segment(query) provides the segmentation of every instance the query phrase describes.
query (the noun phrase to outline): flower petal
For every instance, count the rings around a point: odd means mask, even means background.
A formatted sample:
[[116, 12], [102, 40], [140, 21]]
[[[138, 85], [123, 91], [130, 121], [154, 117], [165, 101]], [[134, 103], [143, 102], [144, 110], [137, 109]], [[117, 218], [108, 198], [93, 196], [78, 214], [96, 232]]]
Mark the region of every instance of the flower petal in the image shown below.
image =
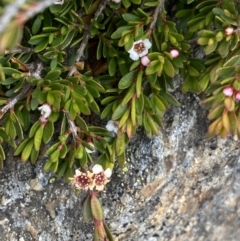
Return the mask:
[[104, 189], [104, 185], [96, 185], [95, 189], [96, 187], [96, 190], [101, 191]]
[[106, 126], [105, 126], [107, 130], [111, 132], [115, 132], [117, 135], [118, 129], [118, 122], [110, 120], [109, 120]]
[[146, 49], [140, 53], [139, 56], [140, 57], [142, 57], [148, 54], [148, 49]]
[[98, 174], [102, 172], [103, 172], [103, 167], [101, 165], [97, 164], [95, 164], [92, 168], [92, 170], [94, 174]]
[[41, 115], [45, 118], [48, 118], [51, 114], [52, 110], [50, 106], [47, 104], [45, 104], [40, 107], [37, 108], [41, 111]]
[[133, 51], [130, 52], [129, 50], [129, 55], [132, 60], [136, 61], [140, 58], [139, 57], [138, 53], [133, 50]]
[[108, 178], [110, 178], [112, 174], [112, 170], [109, 168], [107, 168], [104, 172], [105, 176]]
[[144, 40], [143, 41], [144, 45], [146, 49], [147, 49], [151, 48], [152, 44], [149, 40], [150, 39], [146, 39]]

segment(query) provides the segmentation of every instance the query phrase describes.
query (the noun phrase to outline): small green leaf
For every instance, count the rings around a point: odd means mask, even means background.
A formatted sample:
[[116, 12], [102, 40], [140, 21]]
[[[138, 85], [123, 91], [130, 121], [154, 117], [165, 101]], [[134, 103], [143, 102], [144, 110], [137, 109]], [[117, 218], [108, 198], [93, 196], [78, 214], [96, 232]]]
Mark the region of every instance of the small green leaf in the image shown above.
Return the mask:
[[125, 150], [126, 144], [125, 137], [125, 133], [121, 133], [121, 135], [118, 135], [116, 139], [114, 140], [116, 140], [115, 145], [116, 152], [117, 156], [120, 156]]
[[39, 30], [41, 26], [42, 22], [42, 18], [38, 15], [35, 19], [32, 25], [32, 33], [35, 35]]
[[34, 52], [37, 53], [38, 53], [44, 50], [48, 44], [48, 38], [44, 38], [34, 49]]
[[114, 111], [112, 115], [112, 119], [111, 117], [112, 120], [117, 120], [122, 117], [122, 116], [128, 107], [126, 106], [128, 105], [123, 105], [123, 107], [120, 103]]
[[172, 78], [174, 77], [175, 73], [174, 67], [173, 66], [171, 62], [166, 58], [165, 59], [165, 63], [164, 61], [163, 69], [166, 74], [167, 75]]
[[125, 89], [131, 86], [135, 78], [137, 71], [138, 70], [134, 70], [125, 75], [121, 78], [118, 84], [119, 89]]
[[93, 215], [91, 209], [91, 200], [89, 194], [85, 200], [84, 200], [82, 208], [83, 216], [85, 222], [88, 222], [92, 220], [93, 219]]
[[49, 121], [48, 121], [44, 127], [43, 136], [43, 142], [46, 144], [50, 141], [54, 133], [54, 127], [53, 122]]
[[34, 136], [34, 146], [36, 151], [39, 151], [40, 149], [40, 148], [42, 141], [44, 127], [45, 126], [41, 125], [40, 126], [36, 132]]
[[32, 138], [35, 134], [40, 125], [41, 122], [39, 120], [35, 122], [32, 126], [29, 132], [29, 138]]
[[116, 61], [114, 57], [112, 57], [109, 62], [108, 67], [109, 74], [110, 76], [114, 76], [116, 72], [116, 65], [117, 67]]
[[29, 158], [31, 154], [33, 147], [33, 140], [30, 139], [24, 148], [22, 152], [21, 158], [23, 162], [27, 161]]
[[117, 39], [122, 37], [122, 33], [126, 30], [129, 30], [133, 27], [131, 26], [121, 26], [123, 27], [119, 27], [116, 31], [112, 33], [111, 38], [113, 39]]
[[61, 71], [60, 70], [52, 69], [54, 70], [50, 70], [44, 78], [44, 80], [49, 80], [53, 81], [58, 79], [61, 73]]
[[92, 195], [91, 198], [90, 203], [91, 207], [91, 211], [94, 218], [95, 219], [98, 221], [102, 221], [103, 219], [103, 211], [100, 203], [98, 199], [95, 195]]
[[29, 141], [29, 137], [28, 139], [24, 140], [17, 148], [14, 153], [14, 156], [18, 156], [23, 150]]

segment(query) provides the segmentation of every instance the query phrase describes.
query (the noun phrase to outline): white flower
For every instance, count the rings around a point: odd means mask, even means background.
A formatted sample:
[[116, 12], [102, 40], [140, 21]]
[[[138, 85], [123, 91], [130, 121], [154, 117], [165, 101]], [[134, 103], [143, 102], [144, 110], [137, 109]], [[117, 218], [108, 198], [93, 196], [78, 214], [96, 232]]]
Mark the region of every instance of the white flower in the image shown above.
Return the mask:
[[85, 148], [85, 149], [87, 153], [91, 153], [95, 152], [95, 148], [94, 144], [92, 142], [88, 142], [88, 144], [92, 146], [94, 149], [94, 150], [91, 150], [86, 147]]
[[43, 104], [40, 108], [39, 106], [38, 108], [41, 112], [42, 117], [46, 119], [47, 118], [50, 116], [52, 111], [51, 107], [47, 104]]
[[101, 191], [103, 190], [105, 185], [109, 182], [109, 178], [110, 178], [112, 174], [112, 170], [109, 168], [108, 168], [104, 171], [102, 166], [98, 164], [95, 164], [92, 169], [93, 173], [94, 173], [93, 180], [93, 185], [95, 186], [96, 190]]
[[113, 132], [117, 134], [118, 130], [118, 122], [117, 121], [109, 120], [106, 126], [106, 129], [111, 132]]
[[75, 185], [77, 189], [82, 189], [86, 190], [88, 189], [93, 190], [94, 186], [92, 177], [93, 177], [94, 174], [88, 171], [86, 172], [88, 173], [82, 172], [78, 169], [77, 169], [73, 178], [69, 178], [71, 182], [71, 183]]
[[146, 39], [144, 40], [139, 40], [135, 42], [134, 41], [133, 47], [127, 52], [130, 54], [130, 58], [135, 61], [139, 59], [139, 58], [144, 56], [148, 54], [148, 49], [150, 49], [152, 45], [152, 43], [148, 40], [150, 39]]
[[118, 3], [122, 1], [120, 0], [112, 0], [112, 2]]

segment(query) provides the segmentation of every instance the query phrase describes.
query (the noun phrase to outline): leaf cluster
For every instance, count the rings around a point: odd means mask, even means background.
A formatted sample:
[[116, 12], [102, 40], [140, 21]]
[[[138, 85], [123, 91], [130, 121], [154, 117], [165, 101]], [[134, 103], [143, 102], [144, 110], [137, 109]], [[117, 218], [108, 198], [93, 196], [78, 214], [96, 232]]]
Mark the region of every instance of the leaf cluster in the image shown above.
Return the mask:
[[[156, 0], [123, 0], [118, 3], [112, 1], [88, 0], [90, 1], [65, 0], [63, 4], [54, 4], [27, 21], [23, 17], [26, 12], [37, 6], [30, 1], [20, 8], [17, 14], [9, 23], [6, 29], [0, 33], [0, 93], [1, 117], [0, 142], [6, 142], [15, 149], [15, 155], [20, 156], [23, 162], [29, 160], [35, 164], [44, 145], [48, 146], [45, 154], [48, 158], [44, 166], [45, 171], [52, 170], [58, 177], [65, 176], [67, 180], [77, 168], [86, 168], [93, 163], [99, 163], [105, 168], [113, 168], [116, 161], [123, 168], [125, 160], [125, 147], [139, 126], [143, 127], [148, 136], [157, 135], [162, 124], [161, 120], [169, 105], [179, 106], [178, 102], [169, 91], [173, 86], [173, 77], [178, 74], [184, 78], [182, 92], [204, 92], [207, 98], [204, 102], [209, 109], [209, 119], [215, 121], [209, 128], [209, 138], [219, 134], [224, 138], [229, 133], [240, 135], [239, 114], [239, 102], [235, 95], [240, 91], [239, 83], [240, 79], [239, 44], [240, 29], [239, 5], [234, 1], [224, 0], [220, 1], [216, 0], [205, 1], [183, 0], [176, 4], [176, 22], [170, 20], [163, 4]], [[147, 66], [141, 63], [141, 59], [134, 61], [128, 56], [136, 41], [149, 40], [152, 45], [147, 56], [150, 62]], [[103, 125], [94, 124], [94, 118], [116, 121], [118, 128], [116, 135], [108, 131]], [[42, 121], [38, 108], [45, 104], [49, 105], [53, 111], [46, 121]], [[195, 47], [203, 49], [206, 58], [202, 59], [195, 57], [193, 51]], [[231, 86], [234, 90], [234, 95], [226, 97], [223, 93], [224, 88]], [[1, 145], [0, 150], [0, 163], [2, 168], [5, 154]], [[93, 158], [89, 151], [97, 150], [98, 155]], [[171, 54], [172, 49], [180, 54], [176, 57]]]

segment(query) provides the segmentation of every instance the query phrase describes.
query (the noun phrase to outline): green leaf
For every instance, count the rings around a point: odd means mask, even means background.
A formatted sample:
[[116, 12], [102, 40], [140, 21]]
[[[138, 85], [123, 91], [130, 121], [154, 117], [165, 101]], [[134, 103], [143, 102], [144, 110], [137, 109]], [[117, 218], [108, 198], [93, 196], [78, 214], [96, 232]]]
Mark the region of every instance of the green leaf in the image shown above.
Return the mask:
[[62, 50], [66, 48], [72, 41], [77, 31], [75, 30], [73, 30], [69, 32], [68, 33], [63, 40], [60, 46], [61, 51]]
[[39, 151], [36, 151], [35, 148], [32, 148], [31, 155], [30, 154], [30, 159], [32, 164], [36, 164], [35, 163], [39, 155]]
[[165, 63], [164, 61], [163, 69], [166, 74], [167, 75], [172, 78], [174, 77], [175, 73], [174, 67], [173, 66], [171, 62], [166, 58], [165, 59]]
[[32, 138], [35, 134], [41, 123], [39, 120], [35, 122], [32, 126], [29, 132], [29, 138]]
[[118, 105], [116, 109], [114, 111], [112, 115], [112, 119], [111, 117], [112, 120], [117, 120], [122, 117], [122, 116], [127, 109], [129, 107], [126, 105], [123, 106], [121, 105], [122, 104]]
[[32, 25], [32, 33], [35, 35], [39, 30], [41, 26], [42, 22], [42, 18], [38, 15], [35, 19]]
[[118, 88], [121, 89], [125, 89], [131, 86], [135, 78], [137, 71], [138, 70], [134, 70], [125, 75], [121, 78], [118, 84]]
[[113, 235], [111, 233], [108, 227], [104, 221], [103, 226], [104, 224], [104, 229], [106, 233], [106, 235], [109, 241], [114, 241]]
[[236, 14], [235, 4], [234, 1], [224, 0], [221, 1], [223, 8], [226, 8], [230, 13], [235, 14]]
[[49, 121], [48, 121], [44, 127], [43, 136], [43, 142], [46, 144], [50, 141], [54, 133], [54, 127], [53, 122]]
[[85, 222], [88, 222], [92, 220], [93, 219], [93, 215], [91, 209], [91, 200], [89, 194], [86, 199], [84, 201], [82, 207], [83, 217]]
[[207, 37], [200, 37], [197, 41], [198, 44], [201, 45], [207, 45], [209, 40], [209, 38]]
[[38, 53], [44, 50], [48, 44], [48, 38], [43, 39], [34, 49], [34, 52], [37, 53]]
[[44, 78], [44, 80], [49, 80], [53, 81], [58, 79], [61, 73], [61, 71], [60, 70], [52, 69], [54, 70], [50, 70]]
[[178, 11], [175, 16], [178, 18], [182, 18], [192, 16], [190, 15], [194, 12], [193, 11], [192, 9], [185, 9]]
[[234, 67], [230, 66], [225, 66], [227, 67], [224, 67], [217, 69], [216, 73], [218, 77], [219, 76], [220, 77], [221, 75], [222, 78], [226, 78], [232, 76], [234, 73]]
[[218, 46], [218, 42], [216, 41], [215, 41], [211, 44], [213, 45], [207, 45], [204, 49], [205, 54], [208, 55], [216, 50], [217, 46]]
[[114, 76], [116, 72], [116, 65], [117, 67], [116, 61], [114, 57], [112, 57], [109, 62], [108, 67], [109, 74], [110, 76]]
[[29, 137], [28, 139], [24, 140], [17, 148], [14, 153], [14, 156], [18, 156], [23, 150], [29, 141]]
[[132, 21], [141, 21], [141, 18], [131, 13], [124, 13], [126, 14], [122, 14], [123, 19], [127, 22]]
[[36, 151], [38, 152], [40, 149], [40, 148], [42, 141], [44, 127], [45, 126], [41, 125], [40, 126], [36, 132], [34, 136], [34, 146]]
[[81, 127], [79, 128], [85, 132], [88, 132], [88, 127], [85, 121], [84, 122], [84, 118], [83, 120], [78, 114], [75, 119], [75, 121], [78, 126], [79, 127]]
[[90, 203], [91, 207], [91, 211], [94, 218], [95, 219], [98, 221], [102, 221], [103, 219], [103, 211], [100, 203], [98, 199], [94, 194], [93, 196], [92, 194]]
[[135, 85], [132, 85], [128, 90], [123, 99], [121, 103], [122, 106], [126, 105], [128, 103], [135, 93]]
[[159, 94], [165, 98], [169, 103], [175, 106], [180, 106], [180, 103], [176, 100], [177, 99], [170, 94], [170, 93], [162, 91], [161, 90]]
[[116, 31], [112, 33], [111, 38], [113, 39], [117, 39], [122, 37], [122, 33], [126, 30], [129, 30], [133, 27], [129, 26], [121, 26], [123, 27], [119, 27]]
[[103, 119], [107, 117], [112, 114], [112, 109], [114, 102], [105, 107], [103, 111], [102, 112], [100, 117], [102, 118], [100, 119]]
[[58, 179], [63, 176], [67, 168], [67, 162], [63, 162], [59, 167], [58, 169], [57, 176]]
[[223, 40], [219, 45], [218, 49], [217, 49], [219, 54], [223, 57], [222, 58], [226, 57], [229, 52], [229, 48], [231, 43], [231, 41], [229, 41]]
[[233, 67], [240, 64], [240, 55], [236, 55], [234, 56], [224, 63], [223, 67], [232, 66]]
[[22, 152], [21, 158], [23, 162], [27, 161], [29, 158], [31, 154], [33, 147], [33, 140], [30, 139], [24, 148]]
[[116, 143], [115, 141], [115, 147], [117, 156], [118, 156], [122, 155], [126, 147], [125, 133], [121, 133], [121, 135], [118, 135], [116, 139], [115, 138]]

